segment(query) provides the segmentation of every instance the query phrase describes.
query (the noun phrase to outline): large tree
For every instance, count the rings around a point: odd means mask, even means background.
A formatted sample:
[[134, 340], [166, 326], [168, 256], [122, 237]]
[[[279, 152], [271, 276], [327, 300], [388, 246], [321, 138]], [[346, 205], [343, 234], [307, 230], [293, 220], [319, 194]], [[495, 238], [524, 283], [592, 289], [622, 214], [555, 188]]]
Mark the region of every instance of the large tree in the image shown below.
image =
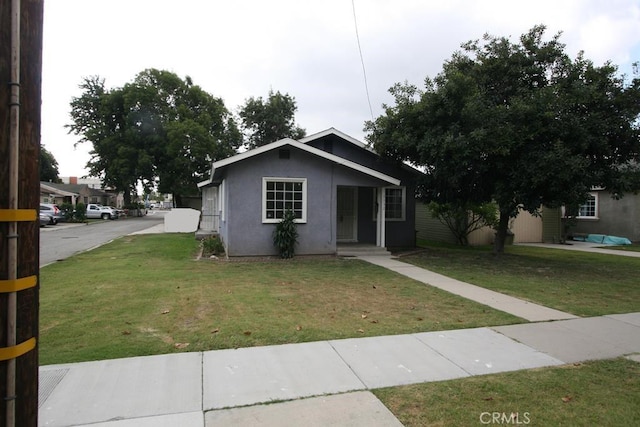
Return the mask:
[[44, 181], [49, 182], [58, 183], [62, 182], [59, 176], [58, 163], [52, 153], [48, 151], [45, 147], [41, 146], [40, 150], [39, 163], [39, 169], [40, 181]]
[[143, 174], [138, 167], [138, 158], [144, 155], [132, 139], [132, 133], [128, 123], [124, 92], [121, 88], [114, 89], [110, 91], [105, 88], [104, 79], [97, 76], [91, 76], [83, 79], [79, 87], [83, 92], [81, 96], [72, 98], [70, 115], [73, 123], [67, 126], [69, 132], [80, 136], [79, 144], [89, 142], [93, 145], [90, 153], [91, 157], [86, 166], [90, 176], [101, 177], [104, 186], [123, 192], [126, 205], [130, 203], [139, 181], [144, 180], [153, 180], [153, 174]]
[[295, 113], [297, 109], [295, 98], [287, 94], [282, 95], [279, 91], [275, 93], [271, 89], [266, 100], [261, 97], [256, 98], [252, 97], [247, 100], [244, 105], [240, 107], [239, 115], [242, 121], [242, 127], [246, 136], [248, 148], [254, 148], [285, 138], [299, 139], [305, 137], [306, 131], [295, 124]]
[[580, 53], [574, 60], [568, 56], [558, 34], [545, 42], [543, 26], [537, 26], [520, 37], [519, 43], [487, 35], [481, 41], [468, 42], [444, 64], [442, 72], [433, 79], [426, 78], [424, 91], [408, 83], [397, 84], [390, 90], [395, 98], [395, 106], [385, 106], [385, 114], [366, 125], [369, 140], [380, 153], [424, 167], [426, 176], [422, 191], [426, 199], [461, 206], [495, 201], [500, 207], [494, 251], [502, 253], [510, 219], [523, 210], [537, 214], [541, 206], [555, 207], [583, 202], [592, 187], [605, 187], [618, 197], [637, 188], [628, 172], [634, 168], [640, 154], [639, 116], [640, 112], [640, 80], [637, 76], [629, 82], [617, 73], [617, 67], [609, 63], [597, 67]]
[[85, 79], [81, 87], [84, 92], [81, 96], [72, 100], [72, 124], [69, 129], [82, 137], [81, 142], [88, 141], [93, 143], [92, 157], [88, 165], [91, 175], [103, 177], [105, 184], [125, 192], [125, 198], [141, 183], [147, 193], [156, 186], [160, 192], [173, 194], [176, 205], [181, 206], [181, 196], [197, 194], [197, 184], [208, 172], [211, 162], [232, 155], [242, 143], [242, 137], [230, 113], [225, 107], [222, 100], [211, 95], [193, 83], [189, 77], [183, 79], [168, 71], [149, 69], [138, 74], [130, 84], [109, 91], [104, 88], [104, 80], [97, 77]]
[[137, 146], [143, 147], [146, 157], [140, 161], [142, 168], [153, 168], [158, 179], [158, 191], [162, 193], [172, 193], [177, 206], [181, 205], [181, 195], [190, 195], [197, 194], [197, 182], [201, 181], [209, 170], [212, 162], [233, 155], [242, 143], [242, 136], [230, 113], [226, 108], [222, 99], [213, 96], [194, 84], [188, 76], [184, 81], [171, 72], [150, 69], [138, 74], [133, 82], [124, 87], [128, 101], [131, 122]]

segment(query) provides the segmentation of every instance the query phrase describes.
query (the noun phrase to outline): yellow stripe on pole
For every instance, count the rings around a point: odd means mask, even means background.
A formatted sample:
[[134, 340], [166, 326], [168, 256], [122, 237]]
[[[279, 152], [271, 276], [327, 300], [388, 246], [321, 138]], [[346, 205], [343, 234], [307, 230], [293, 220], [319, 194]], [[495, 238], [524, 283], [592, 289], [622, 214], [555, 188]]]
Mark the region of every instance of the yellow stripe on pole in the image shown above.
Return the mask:
[[34, 209], [0, 209], [0, 222], [22, 222], [35, 221], [37, 217], [37, 211]]
[[37, 282], [37, 276], [34, 275], [18, 279], [0, 280], [0, 293], [5, 293], [16, 292], [36, 286]]
[[36, 339], [37, 338], [33, 337], [28, 340], [21, 343], [15, 346], [3, 348], [0, 348], [0, 361], [15, 359], [21, 356], [34, 349], [36, 344]]

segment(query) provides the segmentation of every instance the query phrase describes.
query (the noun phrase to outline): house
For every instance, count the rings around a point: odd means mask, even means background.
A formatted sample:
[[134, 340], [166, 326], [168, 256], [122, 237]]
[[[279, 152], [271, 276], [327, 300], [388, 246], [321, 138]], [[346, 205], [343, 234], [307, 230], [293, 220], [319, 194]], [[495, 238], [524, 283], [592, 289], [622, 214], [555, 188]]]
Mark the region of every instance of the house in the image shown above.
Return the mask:
[[41, 195], [40, 199], [42, 203], [49, 203], [58, 204], [69, 203], [74, 205], [78, 203], [96, 203], [106, 205], [112, 205], [116, 196], [102, 190], [90, 187], [88, 184], [65, 184], [46, 182], [41, 182]]
[[[569, 236], [574, 235], [594, 234], [614, 236], [627, 238], [633, 242], [640, 242], [640, 194], [628, 194], [620, 199], [616, 199], [611, 192], [601, 188], [596, 188], [591, 191], [586, 202], [579, 206], [577, 215], [568, 222], [564, 216], [564, 208], [549, 208], [543, 205], [539, 216], [533, 216], [525, 211], [521, 211], [517, 217], [510, 222], [510, 229], [514, 234], [514, 243], [560, 243], [565, 237], [567, 231]], [[416, 217], [417, 237], [421, 239], [451, 243], [456, 243], [453, 235], [448, 228], [436, 219], [432, 218], [425, 204], [418, 203]], [[470, 245], [483, 245], [492, 243], [495, 231], [487, 227], [471, 232], [469, 239]], [[570, 227], [566, 231], [565, 226]]]
[[604, 189], [594, 189], [590, 192], [588, 200], [578, 209], [578, 214], [575, 218], [575, 225], [570, 229], [570, 233], [611, 235], [626, 238], [634, 242], [640, 242], [640, 194], [628, 194], [617, 200], [611, 192]]
[[55, 204], [61, 204], [67, 201], [75, 206], [78, 194], [73, 192], [68, 191], [55, 187], [49, 182], [40, 182], [40, 203]]
[[403, 164], [392, 163], [382, 158], [361, 142], [335, 129], [331, 128], [299, 140], [283, 139], [213, 163], [210, 178], [198, 184], [202, 192], [202, 207], [201, 229], [220, 234], [228, 256], [265, 256], [278, 254], [272, 239], [273, 230], [288, 208], [296, 214], [299, 235], [296, 254], [336, 254], [340, 243], [360, 243], [381, 248], [415, 246], [415, 182], [420, 172]]

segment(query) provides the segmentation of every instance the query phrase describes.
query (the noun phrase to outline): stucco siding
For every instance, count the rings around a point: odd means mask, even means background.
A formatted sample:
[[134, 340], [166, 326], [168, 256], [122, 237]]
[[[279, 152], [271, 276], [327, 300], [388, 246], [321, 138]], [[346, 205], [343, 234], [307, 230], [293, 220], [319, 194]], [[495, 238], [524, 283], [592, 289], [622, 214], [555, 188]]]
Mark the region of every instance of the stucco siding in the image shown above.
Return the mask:
[[348, 186], [373, 186], [384, 185], [381, 181], [297, 149], [291, 148], [289, 159], [281, 159], [277, 150], [267, 152], [235, 164], [233, 168], [228, 168], [226, 176], [227, 194], [225, 229], [227, 252], [229, 256], [255, 256], [278, 255], [272, 241], [272, 234], [276, 224], [262, 224], [262, 177], [307, 178], [307, 222], [298, 224], [297, 228], [299, 235], [296, 253], [301, 255], [308, 254], [332, 254], [336, 252], [336, 187], [341, 185]]
[[596, 219], [578, 219], [577, 226], [571, 230], [578, 233], [595, 234], [601, 234], [625, 237], [635, 242], [640, 241], [640, 195], [627, 194], [622, 198], [618, 200], [611, 197], [611, 193], [607, 191], [598, 191], [598, 211]]

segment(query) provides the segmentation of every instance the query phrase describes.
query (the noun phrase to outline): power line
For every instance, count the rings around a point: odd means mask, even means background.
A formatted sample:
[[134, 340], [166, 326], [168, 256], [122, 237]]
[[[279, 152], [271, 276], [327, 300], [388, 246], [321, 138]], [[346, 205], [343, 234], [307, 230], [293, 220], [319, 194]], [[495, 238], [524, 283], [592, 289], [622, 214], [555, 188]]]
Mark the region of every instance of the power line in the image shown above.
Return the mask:
[[355, 0], [352, 0], [352, 5], [354, 24], [357, 42], [363, 72], [364, 82], [367, 99], [371, 117], [371, 120], [374, 121], [374, 118], [371, 103], [368, 85], [366, 70], [362, 52], [357, 22], [355, 6]]

